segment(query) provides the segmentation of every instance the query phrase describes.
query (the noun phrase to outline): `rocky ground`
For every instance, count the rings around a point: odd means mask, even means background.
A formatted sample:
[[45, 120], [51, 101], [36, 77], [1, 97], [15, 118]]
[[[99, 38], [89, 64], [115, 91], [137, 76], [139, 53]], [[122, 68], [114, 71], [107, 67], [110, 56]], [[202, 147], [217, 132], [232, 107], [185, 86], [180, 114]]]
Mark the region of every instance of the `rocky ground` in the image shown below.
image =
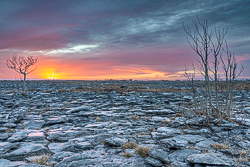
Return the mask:
[[[197, 116], [192, 113], [192, 101], [189, 83], [181, 81], [107, 81], [28, 81], [30, 91], [25, 94], [18, 90], [21, 86], [18, 81], [0, 81], [0, 167], [35, 167], [39, 166], [72, 167], [88, 166], [113, 167], [148, 167], [152, 166], [187, 167], [207, 167], [218, 166], [222, 167], [241, 166], [250, 166], [250, 114], [250, 101], [249, 82], [243, 82], [237, 85], [234, 98], [234, 115], [231, 121], [223, 120], [219, 123], [217, 118], [209, 118], [205, 116]], [[196, 86], [201, 87], [202, 83], [197, 82]]]

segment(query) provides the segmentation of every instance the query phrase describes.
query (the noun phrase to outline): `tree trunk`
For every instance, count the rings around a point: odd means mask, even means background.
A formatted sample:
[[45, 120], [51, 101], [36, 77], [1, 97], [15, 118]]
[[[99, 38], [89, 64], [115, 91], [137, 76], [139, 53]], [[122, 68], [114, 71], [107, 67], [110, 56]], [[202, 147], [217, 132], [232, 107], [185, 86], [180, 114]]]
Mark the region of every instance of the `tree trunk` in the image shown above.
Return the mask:
[[27, 89], [26, 86], [26, 74], [23, 74], [24, 76], [23, 85], [24, 91], [25, 93]]

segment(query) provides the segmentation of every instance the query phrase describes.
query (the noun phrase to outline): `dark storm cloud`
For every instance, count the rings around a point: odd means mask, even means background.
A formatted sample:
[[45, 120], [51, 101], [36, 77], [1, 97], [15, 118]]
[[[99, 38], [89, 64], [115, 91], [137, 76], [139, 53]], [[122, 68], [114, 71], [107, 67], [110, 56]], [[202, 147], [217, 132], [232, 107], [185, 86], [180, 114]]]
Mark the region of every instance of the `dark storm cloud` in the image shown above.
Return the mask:
[[[173, 1], [159, 0], [155, 1], [149, 0], [125, 1], [106, 0], [100, 1], [85, 1], [68, 1], [64, 0], [50, 1], [33, 1], [29, 0], [17, 1], [1, 1], [1, 10], [3, 14], [1, 17], [2, 26], [0, 28], [1, 32], [0, 35], [1, 39], [0, 48], [6, 48], [41, 49], [46, 49], [59, 48], [65, 46], [69, 43], [82, 43], [86, 44], [101, 43], [107, 45], [107, 47], [128, 47], [126, 46], [171, 45], [175, 43], [183, 43], [186, 41], [180, 41], [184, 35], [182, 28], [182, 22], [189, 23], [195, 16], [196, 11], [200, 16], [201, 19], [206, 18], [211, 22], [211, 26], [218, 24], [227, 26], [231, 28], [232, 36], [236, 35], [237, 29], [246, 30], [249, 26], [249, 11], [250, 9], [247, 1]], [[243, 35], [244, 31], [238, 33]], [[12, 44], [12, 39], [16, 41]]]

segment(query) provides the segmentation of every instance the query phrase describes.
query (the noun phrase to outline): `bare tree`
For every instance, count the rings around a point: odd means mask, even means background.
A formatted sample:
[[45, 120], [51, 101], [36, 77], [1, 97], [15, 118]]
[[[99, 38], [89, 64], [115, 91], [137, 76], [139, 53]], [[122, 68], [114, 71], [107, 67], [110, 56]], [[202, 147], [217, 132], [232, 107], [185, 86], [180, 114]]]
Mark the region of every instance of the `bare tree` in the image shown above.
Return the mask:
[[226, 84], [226, 90], [225, 105], [224, 109], [226, 112], [225, 114], [230, 117], [231, 115], [230, 111], [231, 109], [233, 95], [233, 91], [235, 83], [235, 79], [240, 76], [244, 69], [243, 65], [241, 65], [241, 67], [238, 72], [237, 74], [237, 70], [236, 72], [238, 64], [234, 55], [236, 53], [232, 53], [228, 48], [227, 42], [226, 44], [226, 48], [223, 48], [223, 49], [226, 54], [226, 56], [223, 60], [222, 54], [220, 57], [222, 63], [225, 76]]
[[[233, 55], [228, 49], [227, 43], [225, 37], [227, 33], [228, 29], [217, 30], [215, 27], [210, 30], [206, 19], [201, 21], [197, 14], [195, 19], [193, 20], [194, 30], [191, 30], [188, 25], [183, 24], [183, 28], [187, 36], [187, 40], [189, 44], [194, 51], [198, 55], [199, 59], [197, 59], [198, 63], [198, 69], [204, 77], [205, 83], [205, 90], [204, 94], [205, 98], [205, 108], [204, 108], [206, 115], [210, 116], [216, 114], [216, 116], [222, 119], [225, 116], [230, 118], [230, 113], [232, 102], [233, 87], [235, 80], [240, 74], [243, 70], [243, 66], [238, 75], [236, 73], [237, 64], [236, 59]], [[226, 81], [226, 104], [223, 110], [221, 106], [219, 102], [224, 97], [219, 97], [219, 66], [221, 61], [224, 72]], [[214, 93], [211, 86], [211, 82], [215, 83], [214, 84]], [[225, 60], [223, 55], [226, 54]], [[215, 94], [215, 98], [211, 95]], [[186, 75], [189, 79], [191, 77]], [[213, 103], [215, 100], [215, 104]]]
[[23, 75], [24, 79], [23, 80], [23, 88], [25, 93], [27, 89], [26, 84], [26, 76], [35, 70], [36, 70], [37, 67], [36, 66], [33, 70], [29, 70], [29, 68], [38, 62], [38, 59], [31, 56], [26, 57], [18, 56], [15, 53], [12, 57], [6, 60], [6, 64], [8, 68], [13, 69], [17, 72]]

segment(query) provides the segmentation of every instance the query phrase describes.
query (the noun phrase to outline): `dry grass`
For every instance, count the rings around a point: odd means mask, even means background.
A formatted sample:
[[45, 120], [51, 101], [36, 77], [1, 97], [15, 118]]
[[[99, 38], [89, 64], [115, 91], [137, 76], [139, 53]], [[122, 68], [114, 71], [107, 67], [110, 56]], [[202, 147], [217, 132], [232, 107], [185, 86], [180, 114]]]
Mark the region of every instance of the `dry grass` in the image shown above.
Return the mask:
[[233, 149], [230, 147], [225, 143], [220, 143], [222, 144], [218, 143], [213, 143], [215, 144], [210, 144], [211, 147], [216, 150], [223, 149], [223, 150], [228, 149]]
[[148, 127], [146, 128], [150, 131], [154, 130], [152, 128]]
[[133, 142], [128, 142], [124, 144], [124, 146], [123, 144], [121, 148], [124, 150], [127, 149], [134, 149], [139, 145], [137, 143]]
[[145, 157], [148, 156], [148, 152], [151, 148], [139, 146], [139, 148], [138, 146], [135, 150], [135, 152], [141, 156], [141, 157]]
[[241, 158], [236, 159], [238, 158], [234, 158], [235, 161], [238, 162], [249, 162], [250, 160], [250, 158], [248, 157], [243, 157], [245, 158], [239, 157]]
[[140, 133], [139, 135], [150, 135], [150, 133], [142, 132], [144, 133]]
[[[116, 80], [100, 81], [95, 81], [73, 80], [59, 80], [51, 81], [53, 80], [49, 81], [41, 82], [42, 83], [51, 84], [55, 84], [59, 85], [63, 87], [69, 85], [73, 85], [71, 86], [75, 88], [68, 89], [64, 89], [58, 90], [59, 93], [70, 92], [107, 92], [116, 91], [117, 93], [121, 93], [123, 94], [127, 92], [133, 92], [131, 91], [140, 92], [192, 92], [192, 89], [186, 89], [178, 88], [178, 83], [182, 83], [188, 86], [192, 86], [191, 85], [188, 81], [167, 81], [149, 82], [140, 82], [142, 83], [131, 82], [127, 80], [122, 81], [121, 79], [118, 83]], [[235, 90], [250, 90], [250, 81], [236, 81], [235, 86], [234, 85]], [[202, 85], [204, 85], [204, 81], [200, 81], [196, 80], [198, 81], [194, 81], [195, 88], [201, 88], [202, 90]], [[224, 85], [226, 85], [225, 81], [221, 81], [219, 87], [220, 90], [225, 90], [226, 86]], [[45, 90], [41, 92], [48, 93], [50, 93], [56, 90]], [[211, 82], [211, 90], [215, 89], [214, 88], [214, 82]], [[165, 86], [166, 84], [169, 85], [175, 85], [171, 88]], [[126, 88], [122, 88], [124, 84], [128, 86]], [[11, 90], [13, 91], [8, 91], [8, 93], [14, 93], [15, 91]], [[33, 90], [31, 89], [27, 91], [35, 91], [35, 89]], [[105, 83], [110, 83], [108, 84]]]
[[50, 159], [51, 155], [49, 154], [43, 154], [38, 156], [32, 157], [31, 158], [30, 162], [33, 163], [39, 164], [42, 165], [46, 165], [46, 164]]
[[8, 132], [14, 132], [15, 130], [11, 128], [9, 128], [5, 131]]
[[243, 150], [238, 150], [239, 153], [241, 157], [247, 157], [248, 154], [245, 150], [241, 149]]
[[191, 130], [191, 127], [190, 126], [186, 124], [184, 127], [184, 129]]
[[172, 121], [164, 120], [162, 122], [163, 125], [166, 125], [170, 123]]
[[205, 150], [201, 152], [204, 154], [209, 153], [213, 153], [212, 152], [208, 150]]
[[124, 153], [122, 153], [121, 156], [129, 158], [129, 157], [133, 157], [133, 154], [132, 154], [128, 152]]
[[44, 130], [48, 132], [50, 129], [51, 128], [47, 128]]
[[[128, 83], [126, 82], [127, 87], [126, 88], [122, 88], [123, 83], [115, 83], [103, 84], [101, 83], [109, 82], [111, 81], [82, 81], [78, 80], [80, 81], [56, 81], [57, 84], [64, 85], [80, 85], [78, 84], [85, 85], [90, 85], [92, 86], [79, 87], [79, 86], [72, 89], [62, 89], [58, 90], [59, 93], [70, 92], [110, 92], [115, 91], [118, 93], [123, 93], [135, 91], [136, 92], [190, 92], [190, 90], [188, 89], [174, 88], [170, 88], [163, 86], [159, 86], [159, 84], [151, 83], [147, 85], [136, 83]], [[49, 93], [50, 93], [54, 91], [55, 90], [47, 90], [42, 92]], [[174, 85], [175, 82], [176, 81], [172, 81]], [[153, 89], [150, 87], [154, 87]], [[154, 88], [156, 87], [158, 87], [158, 88]]]
[[140, 119], [140, 117], [136, 115], [131, 115], [130, 118], [131, 119], [135, 121], [139, 119]]
[[197, 147], [191, 146], [185, 147], [188, 149], [192, 149], [199, 150], [199, 151], [201, 150]]
[[183, 114], [179, 113], [176, 113], [176, 117], [183, 117]]
[[233, 137], [240, 139], [240, 140], [244, 140], [244, 139], [236, 135]]
[[102, 120], [102, 118], [101, 117], [97, 117], [95, 118], [96, 122], [101, 122]]

